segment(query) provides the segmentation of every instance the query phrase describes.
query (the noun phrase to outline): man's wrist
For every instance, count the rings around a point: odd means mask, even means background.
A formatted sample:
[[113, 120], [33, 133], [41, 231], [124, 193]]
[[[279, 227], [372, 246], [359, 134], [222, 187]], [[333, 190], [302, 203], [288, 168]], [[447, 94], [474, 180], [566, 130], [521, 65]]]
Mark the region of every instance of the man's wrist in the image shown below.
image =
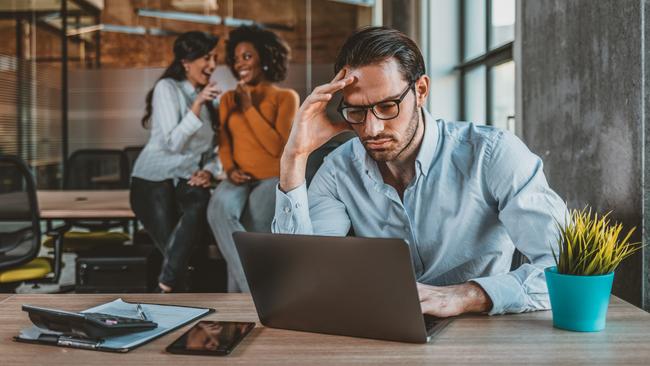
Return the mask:
[[281, 164], [286, 164], [290, 165], [298, 163], [303, 162], [306, 164], [306, 162], [309, 156], [309, 154], [292, 152], [291, 149], [286, 149], [286, 147], [281, 156]]
[[462, 285], [464, 289], [464, 293], [463, 296], [465, 300], [465, 313], [482, 313], [489, 312], [492, 308], [493, 304], [491, 299], [487, 293], [477, 282], [469, 281]]
[[306, 165], [308, 159], [308, 155], [299, 154], [295, 154], [285, 151], [282, 155], [280, 163], [281, 168], [280, 177], [280, 182], [279, 186], [280, 190], [286, 193], [301, 185], [305, 180]]

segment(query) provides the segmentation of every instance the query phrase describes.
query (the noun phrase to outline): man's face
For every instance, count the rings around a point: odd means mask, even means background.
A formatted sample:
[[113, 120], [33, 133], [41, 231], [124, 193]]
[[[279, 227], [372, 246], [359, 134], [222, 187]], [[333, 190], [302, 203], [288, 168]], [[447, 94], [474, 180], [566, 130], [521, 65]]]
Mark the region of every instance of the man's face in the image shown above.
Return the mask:
[[[401, 153], [409, 146], [415, 134], [419, 120], [417, 99], [413, 90], [409, 89], [399, 105], [399, 114], [395, 118], [387, 120], [378, 119], [371, 110], [367, 111], [365, 123], [359, 124], [351, 124], [370, 156], [376, 161], [388, 162], [399, 158]], [[372, 105], [382, 101], [398, 99], [409, 86], [408, 82], [404, 80], [395, 59], [390, 59], [381, 63], [349, 69], [347, 75], [355, 76], [355, 81], [343, 90], [343, 106], [357, 106]]]

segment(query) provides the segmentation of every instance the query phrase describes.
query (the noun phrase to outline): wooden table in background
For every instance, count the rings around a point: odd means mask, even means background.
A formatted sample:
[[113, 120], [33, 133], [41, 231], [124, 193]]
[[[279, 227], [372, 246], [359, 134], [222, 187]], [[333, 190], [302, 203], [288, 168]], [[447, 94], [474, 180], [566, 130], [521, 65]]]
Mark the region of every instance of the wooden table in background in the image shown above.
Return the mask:
[[646, 364], [650, 358], [650, 314], [643, 311], [617, 298], [612, 297], [606, 330], [596, 333], [579, 333], [552, 328], [550, 311], [500, 316], [473, 315], [456, 319], [429, 344], [411, 344], [265, 328], [259, 325], [237, 348], [231, 355], [223, 357], [173, 355], [165, 352], [165, 347], [188, 329], [188, 325], [125, 354], [118, 354], [13, 342], [12, 337], [31, 324], [26, 314], [20, 310], [23, 303], [72, 310], [80, 310], [121, 297], [128, 301], [212, 307], [218, 311], [204, 318], [210, 320], [259, 321], [251, 299], [248, 294], [132, 294], [124, 295], [88, 294], [65, 294], [61, 295], [14, 295], [0, 303], [0, 353], [4, 365], [153, 365], [158, 366], [184, 364], [189, 365], [330, 365], [393, 365], [474, 364], [478, 365], [533, 364], [567, 365], [572, 364]]
[[73, 190], [69, 191], [53, 190], [39, 190], [37, 193], [41, 219], [133, 219], [135, 216], [130, 206], [128, 190], [111, 190], [95, 191]]

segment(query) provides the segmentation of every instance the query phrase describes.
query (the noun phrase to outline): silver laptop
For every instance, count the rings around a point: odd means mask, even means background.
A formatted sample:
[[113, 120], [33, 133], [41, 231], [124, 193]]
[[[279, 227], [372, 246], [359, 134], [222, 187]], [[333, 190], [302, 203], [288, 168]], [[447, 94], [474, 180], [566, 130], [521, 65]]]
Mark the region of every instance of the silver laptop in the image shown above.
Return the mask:
[[263, 325], [276, 328], [415, 343], [426, 343], [449, 323], [448, 319], [422, 316], [408, 244], [400, 239], [390, 239], [291, 235], [236, 232], [233, 236], [260, 320]]

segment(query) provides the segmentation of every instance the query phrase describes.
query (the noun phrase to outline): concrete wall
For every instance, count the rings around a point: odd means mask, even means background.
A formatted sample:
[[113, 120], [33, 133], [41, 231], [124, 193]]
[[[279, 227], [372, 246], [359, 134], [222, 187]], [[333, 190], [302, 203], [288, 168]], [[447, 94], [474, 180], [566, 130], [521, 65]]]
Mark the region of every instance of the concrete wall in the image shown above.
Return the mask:
[[643, 128], [643, 182], [644, 186], [643, 193], [643, 243], [647, 246], [643, 248], [642, 259], [643, 266], [641, 274], [643, 302], [643, 307], [646, 311], [650, 311], [650, 248], [647, 247], [650, 242], [650, 214], [650, 194], [648, 194], [648, 182], [650, 178], [650, 164], [646, 163], [650, 160], [650, 135], [648, 119], [650, 115], [650, 60], [646, 55], [647, 50], [650, 50], [650, 35], [648, 31], [648, 22], [650, 19], [650, 1], [644, 0], [641, 3], [644, 28], [643, 30], [643, 43], [642, 66], [643, 77], [641, 81], [642, 99], [643, 105], [641, 121]]
[[[637, 226], [636, 240], [640, 240], [643, 221], [643, 170], [645, 107], [648, 89], [642, 88], [648, 66], [643, 54], [643, 39], [648, 37], [649, 19], [642, 21], [644, 1], [634, 0], [537, 0], [519, 2], [521, 49], [521, 116], [523, 120], [524, 138], [530, 148], [543, 158], [549, 183], [568, 203], [570, 208], [579, 208], [587, 204], [602, 212], [613, 210], [613, 218], [624, 223], [626, 228]], [[642, 305], [642, 254], [627, 260], [616, 274], [614, 293], [636, 305]]]

